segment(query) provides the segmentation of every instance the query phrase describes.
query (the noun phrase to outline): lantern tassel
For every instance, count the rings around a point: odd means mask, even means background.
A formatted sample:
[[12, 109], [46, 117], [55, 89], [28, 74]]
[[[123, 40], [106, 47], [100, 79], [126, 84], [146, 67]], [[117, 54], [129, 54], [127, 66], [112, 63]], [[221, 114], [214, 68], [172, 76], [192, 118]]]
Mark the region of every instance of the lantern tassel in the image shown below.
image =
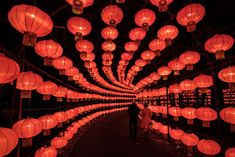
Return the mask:
[[83, 2], [80, 0], [73, 0], [73, 8], [72, 9], [73, 13], [79, 15], [77, 14], [82, 14], [83, 12]]
[[189, 23], [188, 21], [187, 28], [187, 32], [192, 32], [196, 30], [196, 23], [194, 21], [190, 21]]
[[167, 3], [167, 1], [165, 0], [160, 0], [159, 3], [159, 8], [158, 6], [159, 12], [166, 12], [168, 8]]
[[35, 34], [31, 32], [24, 32], [23, 39], [23, 45], [28, 46], [35, 46], [37, 42], [37, 38], [36, 34]]

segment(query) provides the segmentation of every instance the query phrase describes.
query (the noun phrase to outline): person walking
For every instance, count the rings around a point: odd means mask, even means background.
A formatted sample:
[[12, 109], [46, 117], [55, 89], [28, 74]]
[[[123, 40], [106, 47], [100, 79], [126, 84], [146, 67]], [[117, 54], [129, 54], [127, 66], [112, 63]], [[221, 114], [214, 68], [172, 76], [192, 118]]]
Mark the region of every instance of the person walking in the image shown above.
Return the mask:
[[132, 140], [136, 140], [137, 134], [138, 116], [140, 111], [140, 110], [138, 106], [137, 105], [135, 100], [133, 100], [131, 105], [130, 105], [128, 109], [129, 119], [129, 139]]
[[140, 117], [141, 120], [140, 125], [141, 129], [142, 127], [144, 139], [146, 142], [150, 139], [148, 139], [149, 137], [149, 128], [151, 123], [152, 113], [150, 109], [148, 107], [148, 103], [145, 103], [144, 106], [145, 107], [141, 110], [140, 115], [141, 119]]

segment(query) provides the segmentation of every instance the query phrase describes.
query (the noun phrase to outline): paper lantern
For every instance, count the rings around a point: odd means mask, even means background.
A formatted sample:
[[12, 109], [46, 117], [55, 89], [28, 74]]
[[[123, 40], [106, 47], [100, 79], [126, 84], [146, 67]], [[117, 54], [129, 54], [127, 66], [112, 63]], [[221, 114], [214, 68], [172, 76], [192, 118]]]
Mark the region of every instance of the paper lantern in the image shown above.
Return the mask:
[[61, 133], [60, 132], [60, 136], [62, 136], [66, 139], [68, 140], [72, 139], [73, 135], [71, 132], [72, 131], [65, 131]]
[[174, 93], [175, 98], [179, 98], [179, 94], [182, 93], [182, 89], [180, 88], [179, 84], [175, 84], [177, 83], [170, 85], [169, 88], [170, 93]]
[[93, 51], [94, 47], [92, 43], [93, 42], [91, 42], [87, 40], [78, 40], [76, 43], [76, 48], [79, 52], [83, 53], [81, 52], [90, 53]]
[[172, 138], [175, 140], [180, 141], [181, 138], [184, 133], [184, 131], [180, 129], [171, 129], [170, 132], [171, 139]]
[[161, 51], [165, 49], [166, 48], [166, 44], [164, 40], [156, 39], [152, 40], [149, 44], [149, 49], [154, 52], [155, 52], [156, 57], [157, 56], [160, 56]]
[[122, 54], [121, 57], [122, 60], [127, 60], [128, 61], [132, 59], [133, 55], [132, 53], [126, 52]]
[[58, 112], [57, 112], [52, 115], [55, 117], [58, 124], [57, 125], [58, 128], [61, 128], [62, 127], [62, 123], [66, 121], [68, 118], [66, 113], [62, 111]]
[[88, 35], [91, 31], [92, 28], [90, 22], [87, 20], [81, 17], [71, 17], [67, 22], [67, 27], [70, 32], [75, 35], [75, 41], [81, 40], [83, 36], [84, 36]]
[[140, 41], [144, 39], [146, 35], [146, 31], [145, 31], [141, 28], [134, 28], [130, 30], [129, 34], [129, 38], [133, 41], [134, 41], [139, 45], [140, 45]]
[[235, 66], [228, 66], [228, 67], [221, 70], [218, 74], [218, 76], [221, 81], [229, 83], [229, 87], [232, 91], [234, 89], [235, 85], [234, 86], [235, 82]]
[[199, 88], [201, 89], [201, 93], [207, 93], [207, 88], [211, 87], [212, 85], [213, 87], [213, 80], [212, 76], [208, 75], [201, 74], [199, 75], [193, 79], [194, 84]]
[[113, 55], [113, 54], [109, 52], [106, 52], [102, 54], [102, 59], [105, 60], [112, 60], [114, 56]]
[[53, 138], [51, 142], [51, 146], [57, 149], [58, 149], [62, 148], [66, 146], [68, 142], [66, 138], [62, 137], [56, 137], [54, 138]]
[[178, 13], [176, 18], [178, 23], [181, 25], [186, 26], [187, 26], [187, 32], [192, 32], [196, 30], [196, 24], [202, 20], [205, 14], [205, 7], [200, 4], [199, 4], [193, 3], [195, 4], [190, 4], [181, 9]]
[[64, 98], [65, 98], [67, 93], [67, 91], [68, 89], [64, 87], [60, 86], [58, 86], [57, 90], [53, 93], [51, 94], [56, 97], [57, 97], [57, 101], [61, 102], [63, 97]]
[[44, 65], [50, 66], [51, 64], [52, 66], [52, 59], [53, 59], [57, 58], [61, 56], [63, 52], [63, 49], [60, 44], [52, 40], [41, 40], [43, 41], [39, 41], [35, 46], [34, 49], [36, 53], [40, 56], [44, 58]]
[[199, 53], [195, 51], [189, 51], [191, 50], [187, 51], [180, 55], [179, 60], [186, 65], [186, 70], [191, 71], [189, 70], [193, 70], [193, 65], [199, 62], [200, 58], [200, 54]]
[[202, 153], [208, 155], [217, 155], [221, 150], [221, 149], [220, 145], [216, 142], [212, 140], [207, 140], [204, 139], [200, 140], [197, 144], [197, 149]]
[[197, 118], [196, 117], [196, 114], [195, 113], [196, 109], [191, 107], [186, 107], [182, 109], [181, 113], [183, 117], [187, 119], [187, 123], [189, 124], [193, 124], [193, 119]]
[[49, 135], [50, 135], [50, 129], [54, 128], [57, 124], [57, 122], [56, 118], [52, 115], [46, 115], [38, 118], [38, 120], [42, 123], [43, 131], [44, 129], [43, 134], [44, 136]]
[[226, 122], [231, 124], [231, 131], [234, 132], [235, 132], [235, 108], [231, 106], [231, 107], [224, 108], [224, 109], [220, 111], [220, 115], [221, 119], [225, 121]]
[[42, 37], [47, 35], [51, 32], [53, 27], [53, 23], [49, 15], [44, 12], [38, 8], [34, 6], [22, 4], [20, 5], [16, 5], [12, 7], [8, 13], [8, 19], [11, 24], [15, 29], [24, 34], [23, 40], [23, 44], [27, 46], [34, 46], [37, 42], [37, 37]]
[[171, 41], [177, 37], [179, 33], [178, 28], [176, 26], [172, 25], [166, 25], [162, 27], [158, 30], [157, 35], [157, 37], [160, 39], [165, 40], [166, 44], [166, 46], [170, 46], [171, 45]]
[[138, 26], [143, 27], [143, 29], [147, 31], [149, 26], [150, 26], [154, 23], [156, 19], [156, 15], [155, 15], [154, 11], [144, 8], [146, 9], [142, 9], [138, 11], [135, 15], [135, 22]]
[[116, 44], [114, 42], [110, 41], [106, 41], [102, 43], [102, 49], [107, 52], [111, 52], [115, 50], [116, 48]]
[[56, 157], [57, 155], [57, 150], [55, 148], [50, 146], [51, 147], [42, 147], [36, 151], [35, 156], [36, 157]]
[[216, 119], [217, 119], [217, 112], [214, 110], [210, 108], [206, 107], [201, 107], [197, 109], [196, 108], [195, 114], [197, 118], [203, 121], [203, 127], [210, 127], [210, 121], [212, 121]]
[[103, 28], [101, 32], [101, 36], [105, 39], [109, 41], [111, 41], [117, 38], [118, 36], [118, 31], [115, 27], [109, 26], [104, 28]]
[[179, 116], [181, 116], [181, 108], [179, 107], [170, 107], [169, 110], [169, 114], [173, 116], [175, 121], [178, 121], [179, 120]]
[[180, 82], [180, 86], [181, 90], [186, 91], [184, 92], [189, 92], [189, 93], [196, 89], [197, 88], [193, 81], [188, 79], [185, 80]]
[[158, 8], [159, 12], [163, 12], [167, 11], [168, 7], [169, 4], [173, 2], [173, 0], [150, 0], [150, 1], [153, 5], [158, 6]]
[[196, 146], [199, 140], [198, 136], [192, 133], [184, 133], [181, 137], [181, 142], [187, 146], [187, 154], [188, 156], [192, 156], [193, 146]]
[[135, 65], [140, 67], [144, 67], [147, 63], [146, 61], [142, 59], [139, 59], [135, 61]]
[[24, 147], [31, 146], [32, 144], [32, 137], [36, 136], [37, 135], [42, 131], [43, 127], [42, 123], [37, 119], [31, 118], [26, 118], [28, 119], [24, 119], [20, 120], [13, 125], [12, 128], [15, 133], [16, 133], [19, 138], [23, 138], [23, 141], [22, 146]]
[[159, 72], [157, 73], [163, 77], [163, 80], [167, 80], [168, 76], [169, 75], [170, 75], [172, 71], [169, 67], [165, 66], [161, 66], [163, 67], [158, 68], [157, 72]]
[[57, 88], [57, 85], [54, 83], [50, 81], [44, 81], [46, 82], [41, 82], [38, 86], [36, 90], [37, 90], [37, 92], [43, 95], [43, 100], [50, 100], [50, 95], [54, 93]]
[[72, 10], [74, 14], [81, 14], [83, 13], [83, 9], [92, 5], [94, 1], [95, 0], [66, 0], [71, 6], [72, 4]]
[[0, 127], [0, 156], [5, 156], [9, 154], [17, 145], [18, 143], [18, 137], [14, 131], [8, 128], [6, 128]]
[[66, 69], [68, 69], [72, 67], [73, 66], [73, 62], [68, 58], [64, 56], [60, 57], [59, 57], [53, 60], [52, 63], [53, 67], [59, 70], [59, 73], [62, 75], [64, 75]]
[[108, 5], [110, 6], [106, 6], [105, 9], [104, 7], [101, 13], [101, 17], [104, 22], [105, 23], [112, 26], [116, 26], [116, 24], [120, 23], [122, 21], [123, 17], [123, 11], [118, 6], [114, 5]]
[[153, 60], [155, 57], [155, 53], [152, 51], [147, 50], [141, 53], [141, 58], [147, 62], [148, 65], [152, 59]]
[[230, 148], [225, 151], [225, 157], [235, 157], [235, 148], [233, 147], [234, 148]]
[[1, 62], [0, 71], [0, 82], [1, 84], [6, 83], [8, 83], [14, 81], [16, 79], [20, 72], [20, 68], [18, 64], [13, 60], [7, 57], [6, 57], [2, 54], [0, 54], [0, 64]]
[[16, 88], [20, 90], [21, 90], [21, 98], [31, 98], [31, 91], [37, 88], [43, 80], [42, 81], [42, 77], [37, 74], [34, 73], [30, 71], [26, 72], [22, 72], [18, 75], [16, 84]]
[[[164, 135], [163, 136], [166, 140], [168, 137], [169, 132], [167, 131], [172, 129], [170, 127], [166, 125], [162, 125], [159, 129], [159, 132]], [[168, 129], [168, 127], [169, 127], [169, 128]]]
[[162, 77], [156, 72], [154, 72], [150, 74], [149, 77], [153, 80], [155, 81], [156, 84], [156, 80], [157, 81]]
[[185, 68], [185, 64], [181, 62], [178, 58], [176, 58], [172, 60], [168, 63], [168, 67], [172, 69], [174, 71], [174, 75], [178, 75], [181, 73], [179, 71], [184, 69]]
[[80, 58], [84, 61], [93, 61], [95, 58], [95, 54], [91, 52], [91, 53], [82, 52], [81, 54], [80, 52]]
[[[73, 77], [74, 76], [78, 74], [79, 72], [79, 70], [75, 67], [71, 66], [73, 67], [71, 67], [67, 69], [66, 69], [64, 74], [67, 76], [68, 76], [68, 80], [70, 80], [71, 81]], [[90, 53], [89, 52], [89, 54], [90, 54]]]
[[127, 42], [124, 46], [124, 49], [129, 52], [134, 52], [138, 50], [138, 44], [135, 42], [129, 41], [131, 42]]

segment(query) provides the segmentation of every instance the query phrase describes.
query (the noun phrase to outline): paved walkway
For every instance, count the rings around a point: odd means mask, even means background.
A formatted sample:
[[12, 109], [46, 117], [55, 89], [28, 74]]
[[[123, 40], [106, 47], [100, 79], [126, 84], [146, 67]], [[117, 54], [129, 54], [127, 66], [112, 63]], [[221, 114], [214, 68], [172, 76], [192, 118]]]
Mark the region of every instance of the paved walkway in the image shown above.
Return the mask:
[[[155, 144], [151, 142], [146, 143], [142, 142], [138, 144], [129, 140], [128, 137], [128, 117], [127, 113], [123, 112], [122, 113], [118, 113], [96, 120], [95, 124], [84, 135], [77, 143], [74, 147], [69, 156], [70, 157], [174, 157], [164, 150], [160, 148]], [[137, 138], [140, 139], [140, 134]]]

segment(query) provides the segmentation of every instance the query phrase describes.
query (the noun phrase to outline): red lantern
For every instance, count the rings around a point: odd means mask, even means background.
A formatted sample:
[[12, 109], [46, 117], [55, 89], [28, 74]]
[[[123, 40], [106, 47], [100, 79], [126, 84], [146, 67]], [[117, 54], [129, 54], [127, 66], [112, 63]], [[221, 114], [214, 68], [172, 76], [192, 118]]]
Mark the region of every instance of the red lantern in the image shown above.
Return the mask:
[[54, 138], [53, 138], [51, 142], [51, 146], [57, 149], [58, 149], [62, 148], [66, 146], [68, 142], [66, 138], [62, 137], [56, 137]]
[[76, 42], [76, 48], [79, 52], [83, 53], [81, 52], [90, 53], [93, 51], [94, 47], [92, 43], [93, 42], [91, 42], [87, 40], [80, 40]]
[[179, 116], [181, 116], [181, 108], [179, 107], [170, 107], [169, 110], [169, 114], [173, 116], [175, 121], [178, 121], [179, 120]]
[[163, 78], [163, 80], [167, 80], [168, 75], [170, 75], [172, 71], [169, 67], [165, 66], [160, 67], [157, 71], [158, 73], [158, 74], [162, 76]]
[[187, 92], [191, 92], [197, 88], [193, 81], [188, 79], [185, 80], [180, 82], [180, 87], [183, 91]]
[[56, 157], [57, 155], [57, 150], [53, 147], [42, 147], [36, 151], [35, 156], [36, 157]]
[[172, 138], [175, 140], [180, 141], [181, 138], [184, 133], [184, 131], [180, 129], [171, 129], [170, 132], [171, 139]]
[[61, 103], [63, 96], [65, 99], [67, 92], [68, 89], [64, 87], [60, 86], [58, 86], [57, 90], [53, 93], [51, 94], [56, 97], [57, 97], [57, 101], [60, 101]]
[[[161, 97], [162, 96], [166, 96], [167, 95], [167, 91], [166, 87], [163, 87], [158, 90]], [[168, 92], [168, 94], [169, 94], [169, 93]]]
[[52, 40], [41, 40], [43, 41], [39, 41], [35, 46], [34, 49], [36, 53], [40, 56], [44, 58], [44, 65], [51, 65], [52, 63], [52, 59], [57, 58], [61, 56], [63, 52], [63, 49], [60, 44]]
[[198, 61], [199, 63], [200, 58], [200, 54], [198, 52], [192, 51], [188, 50], [190, 51], [187, 51], [180, 55], [179, 60], [186, 65], [186, 70], [191, 71], [189, 70], [193, 70], [193, 65], [197, 63]]
[[11, 9], [8, 13], [8, 19], [11, 24], [15, 29], [24, 34], [23, 40], [23, 44], [27, 46], [34, 46], [37, 42], [37, 37], [42, 37], [47, 35], [52, 32], [53, 23], [49, 15], [44, 12], [35, 6], [27, 5], [21, 4], [23, 5], [16, 5], [13, 7]]
[[173, 2], [173, 0], [150, 0], [150, 1], [153, 5], [158, 6], [158, 8], [159, 12], [163, 12], [167, 11], [168, 7], [169, 4]]
[[139, 45], [140, 45], [140, 41], [144, 39], [146, 35], [146, 31], [145, 31], [141, 28], [132, 28], [134, 29], [130, 30], [129, 34], [129, 38], [133, 41], [134, 41]]
[[74, 14], [82, 14], [83, 12], [83, 8], [91, 6], [93, 4], [94, 0], [66, 0], [69, 4], [73, 6], [72, 10]]
[[80, 58], [84, 61], [93, 61], [95, 58], [95, 54], [91, 52], [92, 53], [86, 53], [84, 52], [80, 54]]
[[36, 89], [43, 80], [42, 81], [42, 77], [30, 71], [26, 72], [22, 72], [18, 75], [16, 84], [16, 88], [21, 90], [21, 98], [31, 98], [31, 90], [32, 90]]
[[37, 119], [42, 123], [42, 124], [44, 132], [43, 133], [44, 136], [49, 135], [50, 135], [50, 129], [54, 128], [57, 124], [57, 122], [56, 118], [52, 115], [47, 115], [43, 116]]
[[183, 117], [187, 119], [187, 123], [189, 124], [193, 124], [193, 119], [197, 118], [196, 117], [196, 114], [195, 113], [196, 109], [194, 108], [188, 107], [184, 107], [186, 108], [183, 108], [181, 112]]
[[52, 64], [54, 68], [58, 69], [61, 75], [65, 73], [65, 70], [71, 68], [73, 66], [73, 62], [68, 58], [64, 56], [57, 58], [52, 61]]
[[131, 42], [127, 42], [124, 46], [124, 49], [129, 52], [134, 52], [138, 50], [138, 44], [135, 42], [129, 41]]
[[202, 153], [208, 155], [217, 155], [221, 150], [221, 149], [220, 145], [216, 142], [212, 140], [207, 140], [204, 139], [200, 140], [197, 144], [197, 149]]
[[165, 40], [166, 44], [166, 46], [170, 46], [171, 45], [171, 41], [177, 37], [179, 33], [178, 29], [176, 29], [178, 28], [172, 25], [166, 25], [162, 27], [158, 30], [157, 35], [157, 37], [160, 39]]
[[0, 145], [0, 156], [5, 156], [7, 155], [17, 146], [18, 142], [18, 137], [14, 131], [8, 128], [6, 128], [0, 127], [0, 142], [1, 140]]
[[[162, 125], [159, 129], [160, 133], [162, 133], [164, 138], [168, 138], [168, 135], [167, 137], [168, 133], [168, 128], [170, 126], [164, 125]], [[170, 128], [169, 128], [170, 131], [172, 129]]]
[[218, 74], [219, 79], [225, 82], [229, 83], [229, 88], [233, 90], [235, 85], [234, 86], [235, 80], [235, 66], [228, 66], [228, 67], [221, 70]]
[[157, 39], [152, 40], [149, 44], [149, 49], [152, 51], [154, 51], [156, 56], [160, 56], [160, 52], [165, 49], [166, 45], [166, 44], [164, 40]]
[[19, 138], [23, 138], [23, 142], [22, 146], [24, 147], [33, 145], [32, 144], [32, 137], [36, 136], [37, 135], [41, 132], [43, 128], [42, 124], [39, 120], [32, 118], [26, 118], [28, 119], [24, 119], [20, 120], [14, 124], [12, 128], [15, 132]]
[[195, 85], [199, 88], [201, 88], [201, 93], [207, 93], [207, 88], [213, 86], [213, 80], [212, 76], [201, 74], [200, 75], [194, 78], [193, 81]]
[[106, 41], [102, 43], [102, 49], [107, 52], [111, 52], [115, 50], [116, 48], [116, 44], [114, 42], [110, 41]]
[[155, 53], [152, 51], [147, 50], [143, 52], [142, 51], [141, 58], [147, 62], [148, 65], [152, 59], [153, 60], [155, 57]]
[[1, 85], [3, 83], [8, 83], [14, 81], [17, 77], [20, 72], [20, 68], [18, 64], [14, 61], [8, 58], [1, 54], [0, 55], [0, 64], [1, 62], [0, 71], [0, 81]]
[[122, 21], [123, 17], [123, 13], [121, 9], [122, 8], [117, 7], [119, 6], [113, 5], [108, 5], [110, 6], [106, 6], [105, 9], [104, 7], [101, 13], [101, 17], [104, 22], [109, 25], [114, 26]]
[[183, 92], [182, 91], [179, 85], [180, 84], [175, 84], [177, 83], [170, 85], [169, 88], [170, 93], [174, 93], [174, 94], [176, 98], [179, 98], [179, 94]]
[[114, 56], [113, 55], [113, 54], [109, 52], [106, 52], [102, 54], [102, 59], [105, 60], [112, 60]]
[[75, 35], [75, 41], [81, 40], [83, 36], [84, 36], [88, 35], [91, 31], [92, 28], [90, 22], [87, 20], [81, 17], [74, 17], [70, 18], [67, 22], [67, 27], [70, 32]]
[[93, 62], [85, 62], [84, 65], [87, 69], [91, 69], [96, 67], [96, 63], [92, 61]]
[[174, 71], [174, 75], [179, 75], [180, 72], [179, 71], [184, 69], [185, 68], [185, 64], [181, 62], [178, 58], [176, 58], [172, 60], [168, 63], [168, 67], [172, 69]]
[[[65, 75], [69, 77], [68, 80], [72, 80], [73, 76], [77, 75], [79, 72], [79, 71], [76, 67], [72, 67], [65, 70]], [[89, 52], [89, 54], [90, 54], [90, 53]]]
[[62, 111], [58, 112], [57, 112], [52, 115], [56, 118], [57, 123], [58, 121], [57, 127], [60, 128], [62, 127], [62, 123], [66, 121], [68, 118], [66, 113]]
[[129, 62], [124, 60], [120, 60], [119, 63], [119, 65], [121, 65], [125, 66], [129, 64]]
[[122, 54], [121, 57], [122, 60], [127, 60], [127, 61], [131, 60], [133, 56], [132, 53], [126, 52]]
[[193, 146], [196, 146], [199, 140], [198, 136], [192, 133], [191, 134], [185, 133], [184, 133], [181, 138], [181, 142], [187, 146], [188, 156], [192, 156], [192, 152]]
[[138, 71], [142, 70], [142, 68], [134, 65], [131, 67], [131, 71], [132, 70], [136, 72], [140, 72]]
[[208, 52], [213, 53], [215, 53], [216, 60], [224, 59], [225, 57], [224, 52], [230, 49], [230, 47], [231, 49], [234, 43], [234, 40], [232, 36], [224, 34], [217, 34], [207, 40], [205, 44], [205, 48]]
[[233, 147], [234, 148], [230, 148], [225, 151], [225, 157], [235, 157], [235, 148]]
[[58, 86], [54, 83], [50, 81], [44, 81], [46, 82], [41, 82], [38, 86], [36, 90], [37, 90], [37, 92], [43, 95], [43, 100], [50, 100], [50, 95], [54, 93], [56, 91], [57, 87]]
[[231, 107], [224, 108], [224, 109], [220, 111], [220, 116], [222, 119], [223, 120], [226, 122], [231, 124], [231, 131], [234, 132], [235, 132], [235, 108], [231, 106]]
[[210, 127], [210, 121], [212, 121], [216, 119], [217, 119], [217, 112], [214, 110], [210, 108], [206, 107], [201, 107], [197, 109], [196, 108], [195, 114], [197, 118], [203, 121], [203, 127]]
[[181, 25], [186, 26], [187, 26], [187, 32], [192, 32], [196, 30], [196, 24], [202, 20], [205, 14], [205, 7], [200, 4], [190, 4], [186, 6], [179, 11], [176, 18], [178, 23]]
[[154, 72], [150, 74], [149, 77], [154, 81], [156, 81], [160, 79], [162, 77], [156, 72]]
[[142, 9], [138, 11], [135, 16], [135, 22], [138, 26], [142, 27], [147, 31], [149, 26], [150, 26], [154, 23], [156, 19], [156, 15], [155, 15], [154, 11], [153, 11], [149, 9]]
[[141, 59], [137, 59], [135, 62], [135, 65], [140, 67], [144, 67], [147, 63], [145, 60]]
[[68, 140], [72, 139], [73, 135], [71, 132], [72, 131], [65, 131], [61, 133], [60, 132], [60, 136], [62, 136], [67, 140]]
[[101, 35], [104, 39], [105, 39], [109, 41], [116, 39], [118, 36], [118, 31], [115, 27], [109, 26], [107, 27], [103, 29], [102, 28]]

